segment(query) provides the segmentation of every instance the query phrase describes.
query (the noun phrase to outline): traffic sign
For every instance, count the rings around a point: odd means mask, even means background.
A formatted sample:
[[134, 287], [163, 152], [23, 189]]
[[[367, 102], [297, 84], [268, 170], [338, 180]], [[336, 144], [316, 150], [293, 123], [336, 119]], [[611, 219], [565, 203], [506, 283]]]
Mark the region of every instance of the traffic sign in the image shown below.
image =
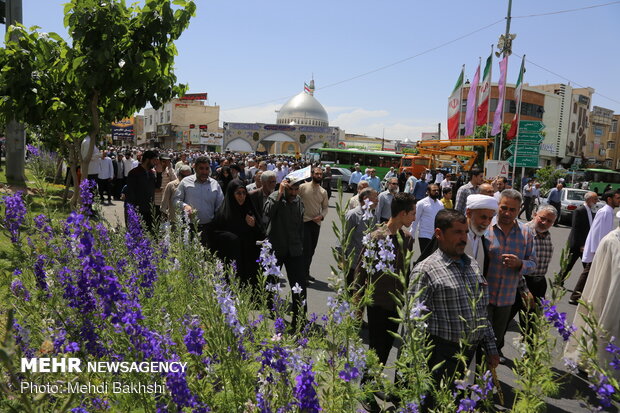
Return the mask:
[[506, 148], [506, 149], [510, 154], [514, 154], [516, 149], [518, 156], [524, 155], [532, 155], [539, 156], [540, 145], [533, 145], [525, 143], [523, 145], [520, 140], [518, 147], [514, 144], [513, 144]]
[[530, 144], [537, 144], [541, 143], [544, 139], [544, 137], [538, 132], [533, 133], [529, 132], [522, 132], [520, 131], [518, 136], [519, 144], [523, 143]]
[[541, 122], [543, 121], [529, 121], [525, 120], [527, 121], [520, 121], [519, 124], [519, 132], [538, 132], [542, 131], [545, 127], [545, 125]]
[[[520, 156], [520, 154], [517, 158], [516, 167], [528, 167], [533, 168], [538, 167], [539, 157], [537, 156]], [[514, 156], [512, 156], [506, 160], [510, 162], [511, 166], [515, 166], [514, 163]]]

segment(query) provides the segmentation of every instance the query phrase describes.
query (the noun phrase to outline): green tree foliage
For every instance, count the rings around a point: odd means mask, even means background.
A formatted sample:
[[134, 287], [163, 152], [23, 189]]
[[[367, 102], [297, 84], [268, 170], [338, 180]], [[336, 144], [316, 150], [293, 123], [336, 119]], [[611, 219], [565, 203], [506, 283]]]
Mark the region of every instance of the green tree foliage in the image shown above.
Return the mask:
[[[6, 47], [0, 53], [0, 123], [13, 117], [38, 129], [46, 145], [63, 150], [73, 168], [79, 165], [86, 170], [102, 125], [131, 115], [149, 103], [157, 109], [165, 102], [185, 92], [187, 85], [178, 85], [174, 69], [174, 61], [177, 51], [174, 43], [188, 26], [196, 7], [192, 0], [146, 0], [143, 5], [127, 6], [123, 0], [100, 1], [96, 0], [71, 0], [65, 7], [64, 26], [68, 29], [69, 43], [55, 33], [40, 33], [37, 26], [28, 30], [22, 26], [12, 26], [7, 33]], [[79, 148], [86, 135], [91, 136], [91, 144], [87, 156], [83, 160]], [[18, 35], [9, 40], [14, 32]]]
[[566, 177], [567, 171], [561, 168], [559, 169], [555, 167], [551, 166], [547, 166], [540, 169], [536, 172], [536, 176], [541, 183], [541, 188], [544, 192], [556, 186], [558, 179]]

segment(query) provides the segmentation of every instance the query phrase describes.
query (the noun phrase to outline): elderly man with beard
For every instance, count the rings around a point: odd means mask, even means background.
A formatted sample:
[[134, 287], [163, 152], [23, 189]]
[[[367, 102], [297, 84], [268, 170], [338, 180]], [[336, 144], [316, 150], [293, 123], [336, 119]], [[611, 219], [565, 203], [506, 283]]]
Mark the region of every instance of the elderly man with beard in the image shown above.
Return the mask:
[[410, 232], [413, 238], [419, 226], [418, 240], [420, 245], [420, 250], [423, 254], [425, 250], [431, 243], [431, 240], [433, 236], [435, 217], [440, 210], [444, 209], [443, 204], [439, 201], [440, 195], [439, 185], [435, 184], [428, 185], [427, 195], [428, 195], [417, 203], [416, 208], [416, 217], [411, 226]]
[[391, 216], [391, 204], [395, 194], [398, 193], [399, 188], [398, 185], [398, 179], [395, 177], [388, 179], [387, 189], [379, 194], [378, 199], [378, 206], [376, 209], [376, 218], [379, 223], [387, 222]]
[[299, 195], [303, 203], [304, 209], [304, 214], [303, 218], [304, 224], [304, 243], [303, 250], [306, 279], [307, 283], [316, 279], [310, 275], [310, 268], [312, 260], [320, 234], [321, 224], [328, 212], [328, 199], [327, 192], [321, 185], [323, 177], [323, 170], [319, 167], [314, 167], [312, 174], [312, 181], [300, 185], [299, 190]]
[[[555, 221], [557, 216], [557, 212], [554, 206], [548, 205], [544, 205], [533, 214], [533, 219], [526, 224], [534, 232], [534, 246], [536, 253], [536, 257], [537, 265], [531, 273], [524, 276], [528, 288], [535, 299], [541, 299], [545, 297], [547, 286], [546, 274], [553, 254], [553, 246], [549, 230]], [[533, 312], [534, 308], [526, 308], [518, 292], [511, 313], [511, 320], [519, 311]], [[526, 327], [531, 328], [526, 321], [526, 317], [520, 315], [520, 321], [522, 328]]]
[[485, 238], [488, 228], [497, 212], [498, 204], [494, 197], [486, 195], [474, 194], [467, 197], [466, 210], [466, 215], [468, 222], [468, 242], [464, 252], [472, 257], [478, 264], [481, 271], [486, 267], [485, 262], [485, 258], [489, 252], [486, 251]]

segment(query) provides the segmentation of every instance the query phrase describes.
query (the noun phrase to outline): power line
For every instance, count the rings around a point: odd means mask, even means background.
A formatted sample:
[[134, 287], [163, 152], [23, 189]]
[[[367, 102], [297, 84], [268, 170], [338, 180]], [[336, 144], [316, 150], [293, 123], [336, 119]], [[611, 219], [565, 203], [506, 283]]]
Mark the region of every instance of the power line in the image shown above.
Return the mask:
[[[332, 83], [316, 89], [317, 90], [321, 90], [336, 86], [386, 69], [403, 63], [451, 44], [470, 36], [504, 21], [503, 18], [494, 22], [479, 28], [473, 31], [446, 42], [425, 50], [419, 53], [371, 70], [337, 82]], [[274, 102], [293, 97], [291, 96], [287, 96], [263, 102], [231, 109], [227, 109], [227, 111], [242, 109]]]
[[[536, 63], [529, 59], [527, 59], [527, 63], [535, 66], [551, 74], [567, 81], [581, 88], [586, 88], [589, 86], [584, 86], [560, 74], [554, 72]], [[594, 94], [596, 94], [603, 98], [604, 98], [615, 103], [620, 104], [620, 101], [604, 95], [600, 93], [595, 91]], [[513, 52], [513, 55], [519, 58], [523, 57]]]
[[590, 9], [620, 4], [620, 1], [616, 1], [603, 4], [588, 6], [579, 8], [563, 10], [559, 11], [528, 15], [518, 16], [512, 16], [512, 19], [537, 17], [542, 16], [561, 14]]

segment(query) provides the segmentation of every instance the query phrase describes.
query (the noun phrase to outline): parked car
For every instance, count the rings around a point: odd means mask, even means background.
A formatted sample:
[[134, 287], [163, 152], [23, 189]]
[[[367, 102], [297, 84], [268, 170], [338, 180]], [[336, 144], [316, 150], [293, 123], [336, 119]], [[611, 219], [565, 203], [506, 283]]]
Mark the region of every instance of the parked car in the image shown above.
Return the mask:
[[[590, 191], [580, 189], [570, 188], [564, 188], [562, 192], [561, 201], [560, 222], [568, 225], [572, 225], [572, 215], [574, 210], [585, 203], [585, 194]], [[593, 207], [593, 212], [595, 212], [599, 209], [605, 206], [604, 202], [600, 201]], [[548, 192], [543, 196], [541, 196], [541, 205], [548, 204], [547, 198]]]
[[330, 165], [332, 174], [331, 181], [331, 186], [333, 190], [338, 190], [338, 185], [339, 181], [342, 181], [342, 187], [344, 192], [351, 192], [351, 189], [349, 185], [349, 181], [352, 174], [350, 170], [346, 168], [336, 167]]

